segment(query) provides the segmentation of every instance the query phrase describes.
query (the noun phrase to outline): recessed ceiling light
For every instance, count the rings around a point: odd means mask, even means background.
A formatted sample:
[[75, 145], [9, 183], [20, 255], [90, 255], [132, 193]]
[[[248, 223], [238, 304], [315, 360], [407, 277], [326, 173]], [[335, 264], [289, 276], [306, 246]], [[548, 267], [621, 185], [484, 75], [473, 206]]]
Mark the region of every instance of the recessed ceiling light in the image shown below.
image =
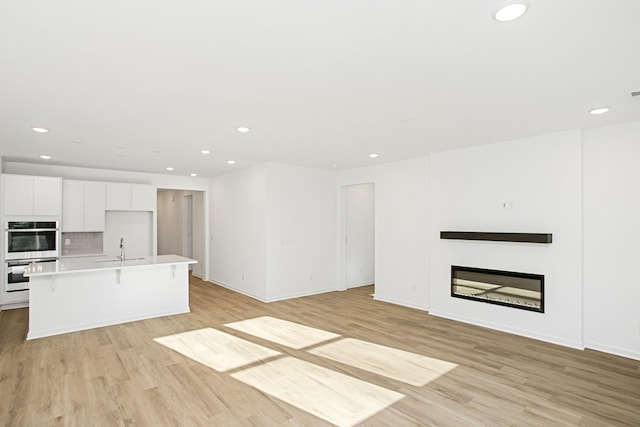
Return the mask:
[[167, 171], [173, 171], [174, 169], [175, 168], [169, 166], [165, 168]]
[[250, 131], [252, 129], [248, 127], [237, 127], [236, 130], [241, 133], [246, 133]]
[[51, 156], [47, 155], [41, 155], [39, 156], [42, 160], [43, 159], [47, 160], [52, 158]]
[[120, 149], [122, 149], [126, 147], [123, 145], [116, 145], [113, 147]]
[[163, 152], [160, 150], [153, 150], [153, 153], [156, 154], [160, 154]]
[[495, 11], [494, 16], [495, 19], [500, 22], [508, 22], [516, 19], [522, 16], [526, 11], [529, 5], [527, 1], [518, 1], [516, 2], [510, 2], [502, 7]]
[[191, 173], [190, 175], [191, 177], [195, 177], [199, 174], [195, 173]]
[[211, 151], [210, 150], [206, 150], [202, 149], [204, 150], [200, 150], [200, 153], [204, 155], [207, 155], [211, 153]]
[[229, 160], [228, 159], [227, 164], [232, 165], [236, 163], [236, 161], [234, 160]]
[[125, 154], [121, 152], [117, 152], [116, 151], [115, 156], [119, 157], [123, 157], [124, 155]]
[[38, 127], [34, 127], [31, 129], [35, 132], [40, 133], [45, 133], [49, 132], [49, 130], [45, 128]]
[[369, 156], [371, 158], [376, 158], [378, 157], [378, 153], [370, 153]]
[[595, 115], [600, 115], [606, 113], [610, 111], [610, 108], [608, 107], [599, 107], [589, 111], [590, 114]]

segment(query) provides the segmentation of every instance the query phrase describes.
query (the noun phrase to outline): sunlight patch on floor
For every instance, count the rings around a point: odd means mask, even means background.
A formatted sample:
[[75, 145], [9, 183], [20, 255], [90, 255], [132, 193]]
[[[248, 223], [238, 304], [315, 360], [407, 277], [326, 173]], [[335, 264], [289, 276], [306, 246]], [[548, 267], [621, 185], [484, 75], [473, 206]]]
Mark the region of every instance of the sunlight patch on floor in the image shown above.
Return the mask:
[[306, 326], [296, 323], [268, 316], [263, 316], [226, 324], [225, 326], [272, 342], [287, 346], [294, 349], [299, 349], [320, 343], [335, 338], [340, 337], [340, 335], [326, 331]]
[[223, 372], [267, 359], [271, 357], [280, 355], [281, 353], [212, 328], [206, 328], [153, 339], [157, 342], [167, 347], [219, 372]]
[[334, 361], [358, 368], [412, 385], [423, 386], [452, 370], [459, 365], [453, 363], [368, 342], [350, 338], [347, 338], [309, 350], [312, 354], [324, 357]]
[[232, 377], [298, 408], [339, 426], [351, 426], [366, 419], [401, 399], [404, 395], [326, 368], [291, 357], [286, 357], [231, 374]]

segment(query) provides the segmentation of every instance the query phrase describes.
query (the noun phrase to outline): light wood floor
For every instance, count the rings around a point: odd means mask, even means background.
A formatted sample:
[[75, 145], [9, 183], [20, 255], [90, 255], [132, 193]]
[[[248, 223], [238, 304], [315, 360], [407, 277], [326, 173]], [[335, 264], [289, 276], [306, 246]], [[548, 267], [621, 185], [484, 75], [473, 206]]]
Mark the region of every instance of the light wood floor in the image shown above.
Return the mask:
[[[25, 342], [29, 311], [21, 309], [0, 312], [0, 426], [43, 426], [56, 425], [107, 426], [130, 425], [153, 426], [193, 425], [200, 426], [326, 426], [330, 423], [247, 385], [232, 376], [240, 369], [218, 372], [159, 344], [153, 339], [203, 328], [213, 328], [279, 352], [282, 358], [295, 358], [404, 395], [402, 399], [365, 420], [361, 425], [380, 426], [428, 425], [449, 426], [563, 426], [587, 426], [640, 425], [640, 362], [588, 350], [579, 351], [429, 316], [423, 312], [372, 300], [370, 287], [264, 304], [217, 286], [191, 278], [191, 313], [84, 331]], [[458, 366], [420, 387], [326, 358], [305, 349], [293, 349], [223, 325], [261, 316], [268, 316], [335, 333], [348, 338], [441, 360]]]

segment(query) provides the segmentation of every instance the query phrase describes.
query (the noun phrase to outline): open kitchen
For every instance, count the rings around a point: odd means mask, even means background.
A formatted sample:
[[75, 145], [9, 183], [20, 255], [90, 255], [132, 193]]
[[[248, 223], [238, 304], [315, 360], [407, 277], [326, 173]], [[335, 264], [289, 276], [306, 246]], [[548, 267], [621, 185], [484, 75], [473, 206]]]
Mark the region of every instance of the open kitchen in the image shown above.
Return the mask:
[[30, 327], [26, 338], [30, 339], [90, 328], [189, 311], [188, 292], [189, 265], [197, 262], [180, 255], [157, 255], [157, 225], [156, 186], [144, 184], [76, 180], [54, 177], [2, 174], [3, 212], [4, 284], [0, 297], [3, 308], [29, 307]]

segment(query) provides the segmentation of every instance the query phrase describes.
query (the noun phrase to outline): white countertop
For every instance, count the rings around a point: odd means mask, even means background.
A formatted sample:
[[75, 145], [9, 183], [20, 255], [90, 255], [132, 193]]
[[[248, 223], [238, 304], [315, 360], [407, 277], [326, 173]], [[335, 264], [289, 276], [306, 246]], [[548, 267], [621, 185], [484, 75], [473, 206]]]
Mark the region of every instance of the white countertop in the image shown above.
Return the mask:
[[131, 268], [149, 268], [161, 265], [194, 264], [198, 261], [177, 255], [159, 255], [140, 258], [134, 258], [123, 261], [115, 259], [105, 258], [72, 258], [59, 260], [55, 262], [43, 263], [34, 263], [28, 266], [25, 270], [25, 275], [31, 277], [65, 274], [81, 273], [95, 271], [121, 270]]

